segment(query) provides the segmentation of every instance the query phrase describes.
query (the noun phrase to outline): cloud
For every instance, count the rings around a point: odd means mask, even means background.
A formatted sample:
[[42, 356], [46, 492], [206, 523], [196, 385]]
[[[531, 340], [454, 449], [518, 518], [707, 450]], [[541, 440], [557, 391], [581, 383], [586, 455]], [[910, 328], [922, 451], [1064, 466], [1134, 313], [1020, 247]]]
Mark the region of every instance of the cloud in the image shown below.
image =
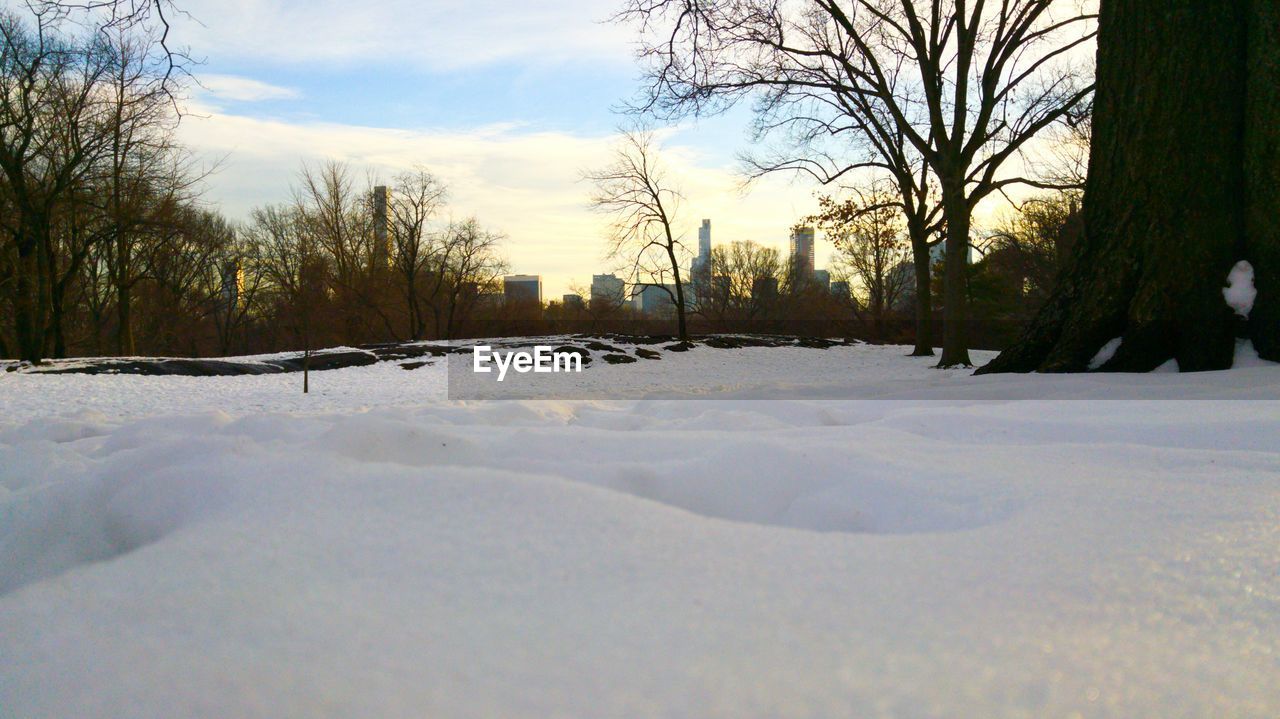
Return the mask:
[[191, 0], [182, 4], [189, 18], [178, 18], [175, 36], [199, 57], [216, 53], [215, 61], [230, 59], [301, 63], [358, 64], [371, 61], [401, 65], [423, 70], [451, 70], [506, 60], [562, 62], [572, 60], [612, 58], [626, 62], [633, 30], [604, 22], [616, 9], [612, 3], [593, 0], [512, 3], [507, 0], [383, 0], [373, 3], [354, 3], [349, 0]]
[[217, 99], [244, 102], [252, 102], [268, 100], [295, 99], [302, 97], [299, 92], [291, 88], [282, 87], [240, 76], [215, 74], [200, 74], [198, 78], [204, 93]]
[[[503, 248], [515, 271], [543, 275], [547, 296], [567, 292], [571, 283], [589, 283], [590, 274], [613, 270], [616, 265], [604, 259], [606, 219], [588, 208], [589, 185], [581, 180], [581, 171], [607, 163], [614, 137], [535, 131], [513, 124], [493, 125], [464, 131], [391, 129], [327, 123], [307, 123], [249, 117], [196, 107], [197, 116], [189, 116], [180, 128], [185, 144], [208, 158], [224, 158], [219, 172], [208, 181], [208, 197], [232, 219], [245, 219], [251, 207], [287, 201], [302, 163], [334, 159], [349, 163], [358, 179], [366, 173], [385, 181], [417, 165], [425, 165], [451, 187], [449, 212], [456, 218], [472, 216], [509, 237]], [[664, 151], [669, 176], [684, 192], [677, 228], [693, 239], [702, 218], [712, 218], [715, 243], [749, 239], [785, 249], [789, 228], [798, 218], [815, 210], [811, 187], [776, 179], [763, 180], [744, 196], [738, 190], [740, 180], [731, 167], [717, 166], [695, 148], [670, 141]], [[827, 255], [819, 248], [819, 265]]]

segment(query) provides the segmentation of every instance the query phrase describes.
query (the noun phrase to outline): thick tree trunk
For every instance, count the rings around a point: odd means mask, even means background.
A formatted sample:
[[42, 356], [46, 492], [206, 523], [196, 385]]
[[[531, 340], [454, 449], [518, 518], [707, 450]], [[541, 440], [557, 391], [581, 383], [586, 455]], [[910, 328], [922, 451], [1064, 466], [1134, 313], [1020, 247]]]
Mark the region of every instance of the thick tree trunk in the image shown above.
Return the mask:
[[37, 277], [39, 273], [36, 249], [24, 253], [21, 248], [17, 254], [14, 304], [15, 318], [15, 337], [18, 347], [19, 356], [21, 360], [38, 363], [42, 360], [44, 320], [39, 313]]
[[1256, 351], [1265, 359], [1280, 361], [1280, 5], [1273, 0], [1250, 0], [1247, 68], [1245, 154], [1246, 200], [1246, 242], [1244, 256], [1254, 267], [1257, 295], [1250, 317], [1249, 331]]
[[132, 331], [132, 315], [131, 292], [127, 282], [122, 281], [117, 285], [117, 316], [118, 324], [116, 336], [116, 351], [119, 356], [134, 356], [136, 352], [134, 337]]
[[1087, 371], [1103, 345], [1120, 337], [1119, 350], [1097, 369], [1108, 371], [1148, 371], [1174, 358], [1182, 371], [1221, 369], [1232, 365], [1236, 322], [1221, 293], [1228, 273], [1244, 251], [1245, 28], [1245, 9], [1239, 0], [1104, 0], [1101, 8], [1093, 141], [1084, 206], [1085, 231], [1054, 292], [1020, 340], [979, 372]]
[[678, 261], [675, 254], [674, 244], [670, 239], [671, 235], [668, 229], [668, 237], [667, 254], [672, 267], [675, 287], [675, 302], [677, 314], [677, 327], [679, 340], [686, 343], [689, 339], [687, 330], [686, 311], [682, 281], [680, 275]]
[[931, 259], [927, 240], [921, 241], [913, 237], [912, 243], [915, 280], [915, 346], [910, 356], [933, 356], [932, 319], [932, 301], [930, 263]]
[[944, 182], [943, 192], [944, 216], [947, 226], [944, 263], [944, 314], [942, 355], [938, 364], [938, 368], [965, 367], [972, 365], [968, 352], [968, 306], [967, 275], [971, 211], [963, 190], [964, 184], [962, 178], [956, 178], [949, 183]]
[[63, 321], [64, 301], [60, 293], [55, 293], [51, 307], [49, 327], [46, 340], [50, 346], [50, 356], [54, 358], [65, 358], [67, 353], [66, 349], [65, 330]]

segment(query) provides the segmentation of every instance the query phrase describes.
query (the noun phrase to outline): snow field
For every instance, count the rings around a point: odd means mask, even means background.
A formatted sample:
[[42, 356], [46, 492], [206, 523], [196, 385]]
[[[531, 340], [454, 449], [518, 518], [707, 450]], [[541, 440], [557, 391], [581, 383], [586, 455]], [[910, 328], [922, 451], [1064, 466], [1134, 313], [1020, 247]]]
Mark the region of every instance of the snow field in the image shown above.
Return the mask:
[[[289, 375], [226, 378], [0, 377], [0, 609], [0, 717], [79, 717], [638, 717], [1272, 717], [1280, 705], [1280, 401], [981, 399], [989, 378], [929, 370], [880, 348], [841, 348], [851, 360], [846, 376], [830, 377], [831, 356], [814, 349], [769, 362], [737, 349], [662, 359], [706, 374], [724, 356], [753, 371], [715, 367], [726, 395], [896, 396], [893, 400], [444, 401], [440, 366], [406, 372], [391, 364], [316, 374], [317, 394], [302, 400]], [[1263, 363], [1226, 374], [1009, 378], [1000, 389], [1009, 396], [1274, 396], [1278, 370]], [[581, 376], [605, 383], [630, 367], [592, 367]], [[827, 385], [803, 356], [823, 356]]]

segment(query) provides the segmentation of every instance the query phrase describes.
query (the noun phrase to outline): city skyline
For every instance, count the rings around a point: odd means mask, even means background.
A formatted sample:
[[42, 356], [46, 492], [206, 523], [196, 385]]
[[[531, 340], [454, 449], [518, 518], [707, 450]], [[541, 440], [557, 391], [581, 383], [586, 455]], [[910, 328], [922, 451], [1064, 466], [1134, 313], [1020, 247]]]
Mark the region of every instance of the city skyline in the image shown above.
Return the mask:
[[[613, 110], [637, 91], [631, 29], [607, 23], [609, 7], [577, 0], [548, 7], [505, 8], [500, 12], [453, 13], [415, 3], [395, 2], [358, 10], [339, 2], [265, 4], [241, 0], [225, 3], [200, 0], [184, 5], [191, 17], [176, 18], [174, 34], [200, 60], [179, 135], [205, 166], [219, 165], [205, 183], [205, 200], [234, 221], [244, 221], [254, 207], [285, 202], [304, 162], [313, 165], [331, 159], [348, 163], [356, 180], [386, 185], [397, 173], [422, 164], [451, 187], [443, 221], [474, 216], [485, 226], [508, 236], [501, 249], [514, 271], [542, 274], [548, 296], [559, 296], [599, 272], [617, 269], [604, 261], [607, 219], [591, 212], [580, 173], [603, 162], [624, 118]], [[717, 216], [724, 236], [784, 247], [789, 226], [816, 209], [812, 186], [781, 177], [764, 180], [743, 196], [736, 154], [749, 144], [746, 116], [732, 115], [658, 130], [664, 142], [664, 158], [685, 194], [679, 225], [691, 245], [700, 218]], [[447, 14], [449, 32], [436, 31]], [[494, 33], [493, 21], [507, 29]]]
[[[173, 32], [203, 63], [191, 69], [199, 86], [192, 86], [179, 136], [203, 165], [219, 169], [205, 181], [205, 201], [234, 221], [245, 221], [253, 208], [288, 201], [303, 165], [335, 160], [346, 162], [356, 179], [382, 185], [417, 165], [426, 166], [452, 189], [440, 222], [474, 216], [485, 226], [507, 236], [501, 250], [513, 273], [540, 274], [549, 298], [569, 292], [595, 274], [622, 269], [604, 259], [608, 218], [591, 213], [582, 172], [604, 162], [625, 118], [615, 110], [636, 91], [638, 70], [630, 51], [634, 29], [603, 22], [609, 15], [598, 3], [576, 0], [549, 8], [449, 15], [449, 33], [434, 31], [441, 7], [396, 2], [357, 12], [347, 4], [196, 0], [186, 6], [190, 16], [177, 18]], [[712, 216], [721, 242], [752, 241], [787, 252], [791, 226], [818, 209], [815, 183], [776, 174], [742, 189], [739, 154], [750, 147], [749, 114], [739, 112], [657, 130], [670, 175], [685, 196], [675, 223], [691, 253], [697, 252], [699, 222]], [[825, 265], [833, 247], [819, 238], [816, 260]], [[502, 33], [480, 21], [491, 14], [505, 18]]]
[[[450, 199], [440, 222], [471, 217], [508, 237], [501, 248], [513, 271], [542, 274], [547, 296], [555, 297], [587, 282], [593, 274], [621, 269], [604, 260], [607, 219], [590, 211], [581, 172], [603, 163], [625, 117], [614, 111], [636, 92], [638, 71], [630, 52], [633, 30], [607, 23], [607, 8], [581, 1], [488, 13], [451, 14], [448, 34], [432, 30], [442, 10], [413, 3], [391, 3], [363, 12], [337, 2], [264, 4], [243, 0], [227, 3], [199, 0], [189, 4], [190, 17], [178, 18], [173, 32], [203, 63], [192, 68], [195, 79], [179, 134], [203, 165], [219, 169], [205, 181], [205, 201], [234, 221], [245, 221], [254, 207], [287, 202], [302, 166], [336, 159], [349, 165], [355, 178], [384, 185], [398, 173], [422, 164], [450, 186]], [[790, 228], [817, 209], [815, 184], [799, 178], [772, 175], [743, 190], [738, 154], [751, 146], [746, 113], [739, 112], [660, 129], [664, 161], [684, 195], [676, 226], [695, 255], [699, 222], [712, 217], [721, 241], [749, 240], [787, 252]], [[495, 32], [479, 18], [502, 15], [510, 32]], [[820, 238], [816, 258], [824, 264], [833, 248]], [[384, 25], [416, 30], [386, 33]]]

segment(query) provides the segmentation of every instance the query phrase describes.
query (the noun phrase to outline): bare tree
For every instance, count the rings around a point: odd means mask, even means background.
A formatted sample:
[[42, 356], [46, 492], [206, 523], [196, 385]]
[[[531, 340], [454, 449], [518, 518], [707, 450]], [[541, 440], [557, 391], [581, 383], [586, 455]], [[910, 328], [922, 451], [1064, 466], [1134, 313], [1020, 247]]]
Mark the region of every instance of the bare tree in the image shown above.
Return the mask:
[[191, 190], [204, 175], [193, 170], [189, 157], [175, 142], [177, 117], [168, 101], [163, 68], [155, 66], [149, 40], [115, 33], [108, 38], [112, 59], [109, 75], [104, 79], [109, 117], [106, 157], [100, 181], [103, 192], [102, 210], [106, 222], [107, 258], [111, 281], [116, 293], [117, 334], [116, 351], [127, 356], [136, 353], [133, 331], [133, 289], [147, 276], [149, 263], [167, 251], [167, 240], [173, 236], [164, 225], [177, 219], [176, 206], [189, 199]]
[[497, 290], [501, 276], [509, 269], [507, 264], [498, 254], [498, 247], [505, 238], [502, 234], [484, 229], [474, 217], [464, 221], [451, 223], [444, 234], [444, 245], [448, 250], [441, 255], [443, 282], [443, 302], [438, 305], [441, 311], [437, 313], [437, 335], [449, 339], [455, 337], [469, 317], [482, 293]]
[[[643, 41], [640, 53], [652, 81], [639, 109], [670, 116], [718, 112], [747, 96], [757, 98], [763, 127], [818, 127], [831, 136], [854, 134], [874, 148], [872, 156], [844, 163], [837, 173], [871, 168], [890, 171], [900, 181], [917, 158], [937, 181], [946, 233], [945, 327], [941, 367], [968, 365], [964, 284], [972, 209], [980, 200], [1014, 183], [1046, 184], [1003, 172], [1031, 138], [1075, 111], [1092, 94], [1092, 80], [1076, 50], [1087, 48], [1096, 34], [1096, 15], [1073, 0], [1009, 0], [999, 3], [959, 0], [816, 0], [783, 4], [770, 0], [629, 0], [619, 17], [640, 23]], [[923, 182], [902, 195], [909, 218], [908, 195], [920, 199]], [[906, 162], [891, 162], [899, 147], [911, 153]]]
[[389, 261], [394, 257], [377, 244], [378, 236], [374, 229], [370, 202], [372, 191], [358, 192], [350, 168], [341, 162], [327, 161], [314, 168], [305, 164], [300, 172], [298, 185], [294, 189], [294, 204], [327, 268], [327, 280], [334, 295], [346, 341], [359, 341], [359, 337], [381, 333], [395, 335], [395, 325], [384, 300]]
[[226, 355], [232, 351], [237, 334], [241, 335], [247, 352], [247, 337], [243, 337], [255, 315], [261, 313], [260, 301], [267, 286], [267, 268], [259, 254], [260, 248], [249, 239], [245, 232], [231, 227], [229, 241], [220, 256], [204, 269], [206, 285], [217, 290], [207, 298], [211, 306], [209, 313], [214, 320], [217, 332], [219, 354]]
[[11, 252], [11, 300], [19, 355], [24, 360], [39, 362], [45, 357], [47, 328], [52, 298], [51, 276], [56, 273], [50, 262], [55, 253], [54, 226], [58, 207], [87, 177], [104, 147], [104, 106], [99, 88], [111, 65], [109, 50], [97, 39], [79, 42], [61, 36], [39, 16], [30, 27], [14, 14], [0, 14], [0, 166], [8, 208], [7, 237]]
[[[1149, 371], [1174, 359], [1183, 372], [1231, 368], [1239, 339], [1248, 338], [1263, 359], [1280, 360], [1280, 163], [1280, 8], [1274, 3], [1231, 0], [1115, 0], [1103, 3], [1089, 177], [1083, 199], [1084, 230], [1047, 301], [1018, 341], [979, 372]], [[1256, 296], [1247, 312], [1223, 300], [1224, 279], [1243, 261], [1252, 269]]]
[[670, 296], [677, 315], [678, 337], [687, 342], [686, 302], [680, 268], [687, 251], [673, 227], [681, 195], [667, 184], [653, 135], [647, 131], [625, 132], [611, 164], [600, 170], [585, 173], [584, 177], [596, 186], [591, 199], [593, 209], [613, 216], [608, 257], [625, 262], [627, 275], [632, 285], [657, 287]]
[[295, 206], [281, 205], [253, 209], [250, 223], [243, 230], [244, 241], [253, 246], [253, 253], [259, 263], [266, 282], [266, 289], [275, 299], [282, 312], [278, 319], [284, 322], [296, 343], [309, 343], [310, 321], [316, 299], [324, 295], [322, 266], [305, 222]]
[[723, 310], [723, 317], [750, 321], [758, 318], [766, 308], [765, 299], [756, 291], [763, 281], [777, 282], [783, 273], [784, 265], [779, 249], [748, 241], [737, 241], [714, 247], [711, 254], [712, 310]]
[[795, 171], [810, 176], [823, 185], [839, 185], [851, 189], [883, 176], [896, 192], [882, 198], [883, 203], [896, 206], [904, 218], [913, 258], [915, 291], [915, 346], [910, 356], [930, 356], [934, 355], [932, 281], [930, 260], [932, 248], [943, 240], [942, 202], [928, 163], [890, 119], [876, 121], [874, 102], [860, 95], [836, 98], [839, 102], [833, 103], [824, 88], [791, 87], [787, 93], [769, 93], [752, 131], [758, 143], [781, 134], [784, 138], [762, 154], [744, 156], [751, 180], [771, 173]]
[[419, 294], [424, 274], [433, 256], [439, 252], [440, 238], [427, 227], [440, 208], [447, 194], [447, 187], [425, 168], [420, 167], [413, 171], [401, 174], [397, 179], [390, 203], [391, 230], [394, 246], [393, 264], [402, 281], [409, 318], [410, 339], [421, 340], [426, 330], [426, 319]]
[[36, 15], [55, 24], [67, 19], [79, 24], [92, 23], [101, 32], [114, 35], [139, 35], [155, 38], [155, 46], [159, 51], [158, 58], [163, 64], [161, 87], [177, 109], [177, 94], [181, 89], [181, 79], [189, 74], [187, 69], [191, 61], [185, 50], [175, 45], [171, 38], [171, 21], [176, 15], [186, 15], [172, 0], [24, 0], [27, 7]]
[[909, 281], [904, 269], [911, 254], [904, 236], [903, 218], [893, 197], [883, 190], [872, 190], [841, 201], [826, 196], [820, 198], [821, 212], [813, 218], [836, 247], [847, 275], [860, 292], [860, 303], [871, 317], [875, 338], [883, 340], [886, 315], [900, 298]]

